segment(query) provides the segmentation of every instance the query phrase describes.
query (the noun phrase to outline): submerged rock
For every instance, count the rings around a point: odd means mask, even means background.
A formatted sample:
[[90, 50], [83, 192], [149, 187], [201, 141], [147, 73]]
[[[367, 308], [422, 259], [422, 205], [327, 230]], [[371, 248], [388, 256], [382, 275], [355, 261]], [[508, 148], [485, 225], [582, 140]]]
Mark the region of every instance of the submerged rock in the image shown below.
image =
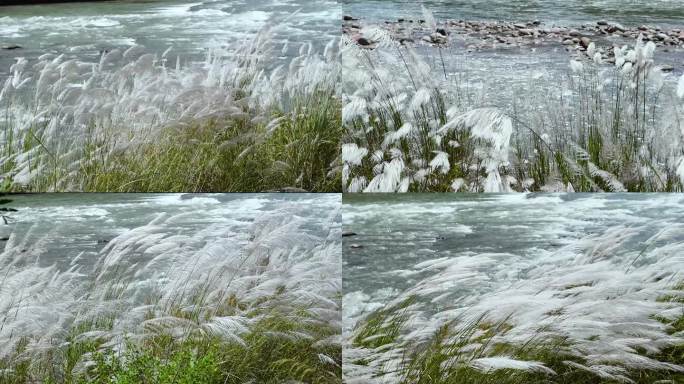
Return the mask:
[[367, 46], [371, 45], [371, 43], [368, 39], [364, 37], [361, 37], [357, 39], [357, 43], [362, 46]]

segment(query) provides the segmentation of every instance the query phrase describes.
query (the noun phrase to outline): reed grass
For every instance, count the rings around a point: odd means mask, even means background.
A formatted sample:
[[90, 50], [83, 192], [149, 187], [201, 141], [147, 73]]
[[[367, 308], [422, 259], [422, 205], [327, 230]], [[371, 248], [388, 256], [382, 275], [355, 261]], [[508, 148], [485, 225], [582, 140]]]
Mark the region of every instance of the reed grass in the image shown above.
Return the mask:
[[[259, 136], [265, 134], [266, 126], [252, 127], [243, 121], [227, 123], [218, 119], [179, 129], [168, 129], [155, 143], [142, 145], [102, 159], [87, 156], [74, 181], [86, 191], [105, 191], [128, 192], [145, 191], [194, 192], [229, 191], [259, 191], [292, 190], [326, 192], [339, 191], [340, 175], [334, 169], [338, 156], [340, 130], [339, 117], [339, 104], [329, 90], [310, 102], [313, 107], [301, 106], [290, 114], [277, 117], [280, 121], [278, 129], [262, 141]], [[35, 187], [29, 186], [27, 190], [48, 189], [49, 181], [38, 180]], [[253, 136], [243, 136], [244, 132], [254, 132]]]
[[[336, 329], [306, 323], [285, 314], [269, 313], [259, 318], [253, 325], [249, 333], [242, 337], [243, 343], [231, 343], [217, 336], [205, 335], [187, 335], [179, 340], [178, 335], [160, 333], [152, 335], [142, 341], [124, 340], [124, 346], [103, 347], [104, 341], [78, 338], [82, 335], [89, 336], [89, 332], [102, 331], [103, 327], [92, 324], [82, 324], [71, 330], [65, 341], [55, 345], [39, 359], [35, 356], [29, 356], [25, 350], [25, 343], [19, 343], [12, 355], [0, 360], [0, 382], [10, 384], [38, 382], [51, 383], [153, 383], [167, 384], [174, 383], [243, 383], [247, 382], [280, 383], [290, 380], [311, 383], [339, 383], [341, 372], [341, 349], [329, 346], [312, 344], [311, 339], [297, 335], [310, 335], [313, 340], [323, 340], [336, 334]], [[83, 367], [84, 359], [92, 362]]]
[[0, 93], [0, 172], [3, 191], [197, 191], [239, 191], [244, 192], [287, 189], [327, 192], [340, 190], [339, 140], [341, 128], [338, 80], [340, 73], [337, 42], [331, 41], [322, 52], [315, 52], [311, 44], [302, 44], [298, 52], [284, 63], [278, 57], [282, 54], [267, 29], [252, 39], [208, 52], [204, 62], [171, 65], [169, 51], [161, 55], [152, 54], [137, 46], [124, 51], [114, 50], [103, 54], [99, 63], [87, 63], [44, 54], [35, 64], [21, 58], [12, 67]]
[[[475, 247], [460, 250], [448, 249], [439, 244], [429, 245], [422, 251], [429, 257], [414, 259], [414, 266], [403, 260], [392, 270], [365, 271], [364, 275], [380, 273], [401, 284], [400, 289], [394, 284], [377, 290], [355, 281], [350, 284], [364, 291], [350, 293], [344, 302], [351, 302], [352, 311], [345, 313], [344, 379], [350, 383], [678, 383], [684, 378], [683, 332], [684, 318], [681, 250], [683, 245], [678, 214], [655, 216], [647, 215], [653, 201], [614, 205], [607, 210], [625, 212], [614, 226], [605, 223], [593, 226], [599, 216], [584, 214], [613, 199], [580, 197], [572, 202], [548, 196], [537, 196], [550, 204], [558, 204], [562, 211], [587, 210], [558, 220], [544, 221], [545, 225], [560, 225], [537, 239], [543, 244], [556, 233], [568, 233], [567, 228], [580, 228], [577, 220], [593, 224], [588, 234], [576, 229], [560, 245], [541, 248], [531, 243], [503, 253], [490, 250], [501, 243], [486, 233], [468, 232], [467, 237], [485, 239]], [[365, 220], [367, 236], [383, 232], [388, 223], [403, 219], [389, 205], [362, 206], [374, 220]], [[455, 227], [454, 221], [439, 220], [453, 214], [448, 208], [443, 215], [436, 215], [431, 204], [420, 206], [410, 206], [410, 221], [430, 214], [436, 222], [434, 228]], [[502, 197], [492, 206], [497, 216], [515, 217], [504, 205], [517, 206], [528, 198]], [[660, 196], [656, 212], [678, 212], [679, 198]], [[542, 208], [533, 217], [547, 213]], [[430, 233], [432, 228], [423, 228], [422, 233]], [[348, 222], [353, 229], [358, 223]]]
[[655, 45], [638, 40], [633, 47], [614, 47], [616, 62], [613, 66], [602, 63], [599, 55], [594, 60], [572, 61], [566, 75], [555, 83], [529, 81], [533, 88], [522, 87], [508, 94], [512, 102], [505, 105], [471, 86], [467, 75], [449, 76], [444, 62], [455, 63], [466, 60], [456, 52], [438, 48], [440, 60], [431, 61], [429, 55], [399, 42], [379, 27], [364, 31], [378, 41], [378, 48], [372, 51], [361, 49], [352, 40], [346, 40], [343, 52], [344, 92], [343, 122], [346, 130], [343, 140], [343, 189], [348, 192], [406, 192], [439, 191], [500, 192], [513, 191], [681, 191], [684, 180], [681, 173], [684, 151], [682, 128], [682, 92], [676, 92], [677, 82], [662, 71], [654, 59]]
[[[0, 278], [0, 383], [239, 383], [254, 382], [267, 383], [300, 382], [329, 384], [341, 382], [342, 352], [339, 339], [341, 332], [338, 207], [322, 201], [285, 204], [280, 208], [262, 210], [252, 223], [221, 224], [221, 218], [214, 216], [211, 224], [178, 232], [178, 223], [189, 213], [166, 217], [162, 214], [146, 225], [128, 230], [108, 242], [95, 258], [84, 263], [79, 254], [66, 261], [67, 266], [41, 265], [40, 245], [33, 247], [21, 239], [32, 234], [13, 233], [0, 257], [3, 274]], [[325, 214], [312, 218], [311, 208], [316, 202], [327, 208]]]
[[[505, 320], [494, 323], [487, 321], [484, 316], [469, 320], [464, 316], [445, 323], [429, 338], [419, 343], [398, 340], [398, 332], [412, 328], [408, 317], [403, 314], [404, 304], [372, 312], [358, 326], [354, 333], [353, 347], [379, 351], [384, 347], [400, 350], [401, 361], [397, 365], [396, 372], [392, 369], [388, 372], [375, 372], [380, 383], [385, 374], [397, 375], [398, 379], [390, 382], [426, 384], [430, 383], [447, 384], [502, 383], [512, 384], [529, 383], [579, 384], [602, 383], [678, 383], [684, 379], [684, 343], [670, 345], [655, 354], [637, 346], [636, 353], [681, 369], [638, 369], [616, 366], [599, 373], [600, 367], [588, 367], [587, 359], [577, 355], [572, 341], [566, 338], [544, 336], [540, 329], [540, 334], [517, 344], [502, 342], [500, 337], [513, 328]], [[684, 314], [674, 320], [661, 319], [671, 335], [681, 334], [684, 329]], [[681, 301], [681, 295], [658, 299], [668, 301]], [[355, 364], [365, 364], [364, 360], [356, 360]]]

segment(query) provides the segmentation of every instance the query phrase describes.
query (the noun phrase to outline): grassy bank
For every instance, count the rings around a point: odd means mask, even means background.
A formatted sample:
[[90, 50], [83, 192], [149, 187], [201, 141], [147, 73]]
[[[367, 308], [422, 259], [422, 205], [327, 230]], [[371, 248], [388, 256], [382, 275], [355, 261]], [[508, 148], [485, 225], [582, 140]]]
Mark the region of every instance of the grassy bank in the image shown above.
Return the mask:
[[[678, 215], [653, 218], [638, 209], [618, 219], [631, 224], [613, 226], [543, 249], [535, 245], [502, 253], [491, 251], [492, 241], [483, 241], [484, 252], [467, 245], [460, 249], [449, 249], [438, 243], [426, 250], [429, 257], [414, 259], [415, 251], [391, 257], [412, 259], [415, 265], [400, 260], [393, 269], [364, 272], [364, 276], [385, 275], [408, 281], [381, 287], [352, 281], [350, 285], [360, 288], [346, 297], [352, 310], [346, 312], [343, 374], [347, 383], [628, 383], [678, 383], [684, 379], [684, 285], [681, 278], [681, 252], [683, 245]], [[504, 208], [495, 207], [496, 217], [519, 217]], [[411, 205], [410, 216], [420, 217], [421, 208]], [[589, 207], [597, 207], [593, 202], [605, 202], [604, 198], [592, 197]], [[435, 219], [441, 227], [454, 224]], [[402, 236], [409, 238], [414, 234], [402, 229]], [[566, 226], [552, 230], [568, 234]], [[365, 227], [367, 239], [376, 234]], [[383, 221], [369, 221], [383, 229]], [[611, 214], [625, 209], [606, 208]], [[521, 218], [520, 225], [527, 227], [528, 222]], [[420, 233], [430, 233], [430, 229], [421, 228]], [[598, 220], [589, 215], [582, 220]], [[578, 216], [564, 219], [575, 222]], [[467, 236], [478, 237], [476, 231]]]
[[0, 172], [3, 189], [13, 191], [240, 191], [244, 192], [286, 189], [327, 192], [340, 190], [339, 140], [341, 136], [340, 100], [337, 93], [340, 69], [336, 43], [330, 42], [323, 53], [316, 53], [310, 44], [305, 44], [285, 64], [277, 65], [279, 52], [268, 31], [264, 31], [252, 40], [208, 53], [204, 63], [171, 65], [168, 51], [161, 55], [146, 54], [140, 46], [104, 53], [99, 63], [84, 63], [46, 55], [37, 64], [18, 59], [0, 94]]
[[380, 28], [370, 28], [364, 33], [379, 43], [375, 50], [362, 49], [348, 38], [343, 54], [344, 88], [343, 122], [346, 129], [343, 141], [343, 189], [350, 192], [439, 191], [504, 192], [513, 191], [681, 191], [684, 178], [684, 138], [682, 122], [684, 87], [660, 69], [655, 59], [655, 45], [638, 40], [632, 47], [614, 47], [615, 65], [603, 64], [600, 53], [594, 60], [589, 58], [597, 48], [593, 44], [587, 49], [588, 57], [572, 61], [564, 77], [538, 82], [530, 75], [529, 86], [513, 90], [500, 90], [511, 99], [504, 105], [487, 92], [469, 83], [467, 68], [460, 74], [448, 73], [447, 68], [466, 59], [456, 52], [437, 46], [418, 50], [410, 44], [402, 44]]
[[182, 383], [243, 383], [253, 381], [263, 383], [281, 383], [289, 380], [310, 383], [339, 383], [341, 372], [341, 349], [323, 343], [316, 345], [312, 340], [321, 341], [338, 333], [335, 329], [306, 323], [287, 315], [271, 313], [259, 317], [239, 342], [229, 342], [217, 336], [190, 333], [179, 339], [178, 335], [161, 333], [150, 335], [143, 340], [134, 341], [128, 340], [121, 345], [106, 345], [103, 340], [92, 339], [93, 333], [109, 331], [102, 328], [102, 323], [83, 325], [71, 330], [68, 337], [61, 343], [50, 346], [39, 358], [24, 349], [27, 342], [18, 344], [13, 354], [0, 360], [0, 382], [10, 384], [39, 382], [46, 383], [157, 383], [161, 384]]
[[[95, 252], [89, 249], [62, 259], [45, 254], [44, 239], [36, 241], [31, 232], [11, 234], [0, 257], [3, 274], [0, 281], [0, 383], [238, 383], [253, 382], [266, 383], [299, 382], [328, 384], [341, 382], [341, 283], [339, 267], [339, 210], [325, 197], [318, 201], [291, 202], [279, 208], [259, 209], [259, 216], [245, 223], [244, 211], [219, 206], [202, 216], [207, 206], [199, 205], [197, 211], [168, 216], [161, 214], [148, 224], [125, 231]], [[326, 213], [312, 218], [313, 206], [322, 202]], [[187, 225], [207, 221], [206, 225]]]
[[[582, 356], [577, 354], [583, 347], [566, 337], [544, 335], [548, 329], [539, 328], [539, 334], [517, 343], [505, 342], [506, 334], [515, 327], [505, 321], [494, 323], [485, 320], [485, 315], [474, 319], [455, 319], [444, 324], [428, 338], [418, 343], [399, 339], [399, 331], [413, 329], [404, 313], [408, 304], [414, 300], [410, 299], [395, 306], [372, 313], [359, 326], [355, 332], [352, 346], [360, 351], [375, 351], [368, 354], [367, 360], [360, 358], [350, 363], [356, 367], [368, 365], [381, 351], [394, 350], [394, 356], [400, 356], [400, 361], [388, 364], [373, 373], [380, 383], [384, 376], [396, 377], [389, 382], [454, 384], [467, 383], [505, 383], [509, 384], [529, 383], [580, 384], [599, 383], [677, 383], [684, 380], [684, 342], [680, 337], [684, 327], [684, 315], [671, 319], [658, 319], [665, 327], [667, 334], [680, 340], [655, 351], [650, 351], [642, 347], [634, 348], [633, 366], [616, 358], [611, 364], [609, 356]], [[674, 295], [657, 299], [662, 301], [684, 302], [681, 284]], [[653, 359], [660, 364], [648, 364], [646, 359]], [[597, 364], [596, 359], [603, 359], [605, 364]]]
[[[75, 184], [87, 191], [114, 191], [123, 192], [146, 191], [168, 191], [172, 192], [297, 190], [323, 192], [339, 191], [341, 181], [335, 165], [338, 160], [339, 138], [341, 134], [339, 111], [341, 107], [332, 90], [324, 90], [307, 102], [308, 106], [300, 106], [290, 114], [279, 114], [277, 127], [253, 126], [244, 120], [226, 122], [216, 118], [202, 123], [194, 123], [180, 129], [168, 128], [161, 134], [157, 142], [130, 148], [105, 158], [84, 154], [84, 161], [76, 174]], [[46, 190], [57, 189], [48, 177], [24, 188], [31, 190]]]

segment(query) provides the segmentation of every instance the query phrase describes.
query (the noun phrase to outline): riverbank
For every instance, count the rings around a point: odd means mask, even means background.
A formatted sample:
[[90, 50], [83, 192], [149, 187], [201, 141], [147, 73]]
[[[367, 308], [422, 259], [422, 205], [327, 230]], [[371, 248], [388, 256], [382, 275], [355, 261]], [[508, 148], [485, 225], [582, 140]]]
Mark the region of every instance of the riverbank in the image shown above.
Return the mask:
[[302, 382], [324, 384], [341, 384], [341, 348], [340, 195], [325, 194], [182, 194], [36, 194], [15, 196], [4, 206], [16, 209], [7, 225], [0, 225], [0, 234], [9, 238], [0, 244], [0, 259], [2, 295], [0, 299], [0, 383], [19, 384], [31, 382], [75, 384], [146, 383], [170, 384], [187, 383], [221, 384]]
[[1, 95], [0, 133], [0, 188], [9, 191], [96, 191], [125, 192], [174, 191], [191, 192], [288, 190], [329, 192], [340, 191], [339, 139], [341, 135], [340, 100], [338, 89], [340, 71], [338, 41], [330, 41], [323, 52], [317, 52], [311, 43], [300, 45], [300, 55], [289, 59], [277, 56], [284, 46], [274, 42], [270, 29], [238, 45], [212, 51], [201, 65], [169, 64], [165, 58], [148, 53], [140, 46], [103, 53], [98, 65], [45, 54], [37, 64], [23, 58], [11, 67], [12, 78], [5, 82]]
[[[584, 56], [592, 42], [595, 46], [591, 59], [597, 52], [603, 62], [615, 64], [614, 45], [619, 46], [630, 43], [640, 37], [645, 42], [653, 42], [656, 47], [666, 52], [671, 51], [684, 53], [684, 29], [676, 28], [662, 28], [655, 26], [641, 25], [637, 27], [626, 27], [616, 22], [601, 20], [576, 26], [558, 26], [537, 20], [522, 22], [515, 22], [448, 20], [438, 23], [433, 20], [400, 18], [396, 20], [368, 24], [363, 20], [354, 16], [344, 15], [343, 20], [342, 32], [362, 47], [372, 49], [382, 42], [382, 38], [390, 38], [402, 44], [427, 45], [447, 48], [452, 45], [473, 52], [519, 48], [561, 48], [573, 56]], [[376, 32], [375, 27], [387, 32], [388, 36]], [[673, 66], [668, 65], [664, 70], [673, 70]]]
[[344, 260], [344, 377], [346, 383], [555, 383], [627, 383], [680, 382], [684, 377], [682, 350], [684, 323], [681, 251], [684, 247], [681, 225], [684, 209], [680, 196], [666, 194], [531, 194], [395, 194], [345, 195], [343, 199], [343, 230], [358, 235], [343, 238]]
[[535, 20], [526, 23], [440, 22], [425, 8], [422, 20], [407, 20], [367, 25], [351, 16], [344, 17], [343, 90], [345, 99], [342, 118], [347, 131], [343, 140], [343, 187], [346, 192], [400, 192], [613, 191], [681, 191], [684, 180], [684, 158], [680, 155], [684, 135], [680, 125], [684, 92], [681, 30], [642, 26], [630, 28], [603, 20], [581, 27], [554, 27]]

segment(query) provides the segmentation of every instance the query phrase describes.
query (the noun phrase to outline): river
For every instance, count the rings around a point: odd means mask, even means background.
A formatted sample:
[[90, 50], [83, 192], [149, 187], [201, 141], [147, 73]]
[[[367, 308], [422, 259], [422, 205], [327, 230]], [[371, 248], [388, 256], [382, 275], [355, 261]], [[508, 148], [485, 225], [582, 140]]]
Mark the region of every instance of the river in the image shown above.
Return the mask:
[[185, 244], [179, 254], [190, 255], [214, 243], [218, 246], [226, 246], [226, 258], [239, 246], [243, 246], [249, 242], [251, 229], [257, 219], [289, 209], [298, 216], [302, 232], [306, 235], [325, 239], [329, 232], [329, 214], [339, 208], [339, 195], [287, 194], [222, 194], [200, 195], [164, 194], [74, 194], [60, 194], [12, 195], [8, 204], [3, 206], [18, 210], [6, 214], [9, 224], [0, 226], [0, 237], [10, 237], [5, 254], [9, 263], [16, 253], [26, 255], [43, 267], [57, 265], [61, 271], [77, 265], [89, 270], [102, 251], [111, 251], [108, 243], [120, 236], [150, 229], [151, 239], [147, 245], [131, 252], [125, 258], [140, 258], [138, 262], [149, 261], [149, 256], [158, 252], [144, 250], [167, 239], [173, 244], [175, 235], [183, 233], [184, 240], [176, 245]]
[[[46, 53], [60, 54], [86, 61], [96, 61], [103, 51], [143, 44], [149, 52], [160, 54], [171, 47], [172, 57], [180, 56], [183, 61], [201, 57], [208, 48], [225, 46], [248, 38], [266, 26], [272, 27], [278, 40], [325, 43], [339, 34], [340, 6], [333, 0], [270, 0], [240, 1], [218, 0], [197, 1], [177, 0], [153, 1], [115, 1], [0, 7], [0, 47], [17, 46], [22, 48], [13, 50], [0, 50], [0, 74], [5, 73], [16, 57], [34, 58]], [[299, 47], [293, 43], [293, 50]]]
[[[599, 0], [593, 1], [574, 0], [564, 1], [449, 0], [416, 2], [404, 0], [342, 0], [342, 13], [360, 19], [359, 24], [365, 26], [393, 23], [400, 19], [416, 21], [425, 18], [422, 7], [432, 13], [439, 26], [444, 26], [444, 22], [461, 20], [483, 22], [526, 23], [536, 21], [545, 29], [560, 27], [571, 29], [579, 29], [600, 47], [606, 48], [625, 45], [634, 46], [637, 39], [598, 34], [593, 29], [600, 20], [612, 23], [619, 23], [628, 28], [635, 28], [644, 25], [665, 30], [677, 29], [684, 30], [684, 8], [678, 0], [642, 1]], [[450, 77], [466, 79], [467, 86], [482, 90], [481, 103], [511, 108], [514, 100], [521, 104], [529, 103], [529, 98], [546, 90], [556, 88], [548, 86], [568, 79], [570, 60], [587, 60], [586, 55], [575, 50], [574, 45], [567, 47], [557, 38], [524, 39], [512, 44], [498, 43], [491, 39], [481, 45], [482, 40], [473, 36], [478, 35], [471, 29], [466, 32], [453, 32], [450, 37], [450, 43], [439, 51], [431, 46], [419, 42], [415, 44], [422, 57], [430, 64], [436, 77], [442, 78], [444, 68]], [[655, 64], [670, 69], [665, 84], [669, 84], [684, 72], [683, 50], [677, 47], [658, 47], [655, 54]], [[413, 36], [418, 40], [425, 32]], [[495, 33], [488, 30], [489, 37]]]

